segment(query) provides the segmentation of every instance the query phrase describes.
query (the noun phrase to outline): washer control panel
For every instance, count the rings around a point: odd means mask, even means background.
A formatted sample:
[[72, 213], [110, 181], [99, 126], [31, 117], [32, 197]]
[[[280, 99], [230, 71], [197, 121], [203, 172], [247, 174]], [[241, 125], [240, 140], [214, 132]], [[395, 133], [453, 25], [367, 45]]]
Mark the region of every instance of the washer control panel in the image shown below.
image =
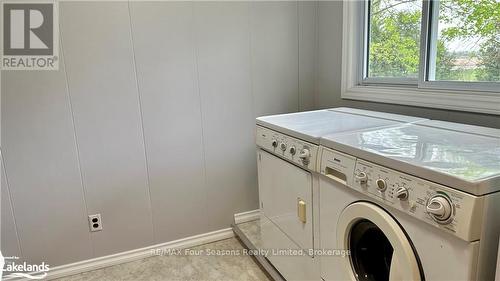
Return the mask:
[[[356, 160], [351, 171], [342, 171], [346, 176], [346, 185], [378, 201], [384, 205], [390, 206], [452, 234], [468, 241], [474, 241], [480, 238], [483, 198], [466, 193], [391, 169], [357, 158], [349, 156]], [[328, 162], [323, 162], [323, 157], [341, 159], [347, 155], [345, 154], [322, 147], [321, 174], [328, 177], [327, 170], [336, 167], [328, 167]]]
[[309, 170], [315, 171], [316, 167], [316, 160], [318, 152], [318, 146], [277, 132], [260, 126], [256, 126], [256, 144], [261, 148], [302, 167]]

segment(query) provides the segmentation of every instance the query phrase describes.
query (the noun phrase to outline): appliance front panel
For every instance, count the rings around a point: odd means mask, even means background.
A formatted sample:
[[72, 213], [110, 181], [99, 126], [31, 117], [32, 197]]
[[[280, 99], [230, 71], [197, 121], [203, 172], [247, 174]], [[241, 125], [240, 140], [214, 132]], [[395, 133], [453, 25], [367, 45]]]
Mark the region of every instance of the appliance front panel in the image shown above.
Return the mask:
[[[339, 240], [344, 241], [338, 235], [338, 221], [346, 207], [355, 202], [363, 201], [379, 206], [386, 210], [399, 225], [413, 245], [415, 255], [419, 257], [425, 280], [477, 280], [477, 266], [480, 241], [471, 242], [465, 241], [438, 229], [411, 216], [406, 213], [393, 209], [386, 209], [380, 205], [379, 201], [346, 186], [325, 176], [320, 176], [319, 182], [320, 200], [320, 248], [327, 249], [349, 250], [343, 245], [338, 245]], [[349, 262], [350, 256], [325, 255], [320, 257], [321, 261], [321, 276], [325, 281], [342, 280], [349, 280], [353, 269], [344, 265]]]
[[[320, 174], [340, 182], [359, 192], [377, 200], [383, 205], [392, 207], [408, 214], [441, 230], [449, 233], [467, 241], [474, 241], [480, 238], [482, 223], [483, 198], [469, 194], [420, 178], [407, 174], [358, 158], [321, 146], [320, 165]], [[448, 207], [448, 214], [446, 218], [441, 220], [432, 213], [434, 205]], [[433, 203], [438, 197], [442, 202]]]
[[311, 173], [270, 154], [262, 150], [258, 150], [258, 165], [259, 195], [261, 211], [268, 218], [276, 225], [301, 248], [307, 250], [313, 248], [312, 192], [312, 177]]

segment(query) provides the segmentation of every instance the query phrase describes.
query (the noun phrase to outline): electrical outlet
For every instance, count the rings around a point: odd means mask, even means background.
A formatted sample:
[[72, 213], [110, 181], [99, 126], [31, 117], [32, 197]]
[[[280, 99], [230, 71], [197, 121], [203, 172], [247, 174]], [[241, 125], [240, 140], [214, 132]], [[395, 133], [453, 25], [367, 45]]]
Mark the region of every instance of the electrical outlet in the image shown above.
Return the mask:
[[88, 216], [89, 226], [91, 232], [100, 231], [103, 229], [102, 224], [101, 215], [99, 214], [93, 214], [95, 215], [90, 215]]

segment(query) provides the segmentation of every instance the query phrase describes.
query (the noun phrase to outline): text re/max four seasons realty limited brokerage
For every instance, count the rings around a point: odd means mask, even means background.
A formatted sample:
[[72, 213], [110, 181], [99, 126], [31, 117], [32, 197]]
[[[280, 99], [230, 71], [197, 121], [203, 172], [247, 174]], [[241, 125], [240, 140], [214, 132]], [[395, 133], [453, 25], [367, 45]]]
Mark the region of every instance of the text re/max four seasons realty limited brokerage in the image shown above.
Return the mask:
[[311, 249], [307, 250], [299, 249], [254, 249], [256, 250], [248, 249], [156, 249], [152, 251], [153, 255], [163, 256], [172, 255], [208, 256], [237, 256], [244, 255], [255, 256], [255, 255], [267, 257], [272, 256], [303, 256], [307, 255], [312, 256], [339, 256], [344, 257], [350, 254], [350, 250], [328, 249]]

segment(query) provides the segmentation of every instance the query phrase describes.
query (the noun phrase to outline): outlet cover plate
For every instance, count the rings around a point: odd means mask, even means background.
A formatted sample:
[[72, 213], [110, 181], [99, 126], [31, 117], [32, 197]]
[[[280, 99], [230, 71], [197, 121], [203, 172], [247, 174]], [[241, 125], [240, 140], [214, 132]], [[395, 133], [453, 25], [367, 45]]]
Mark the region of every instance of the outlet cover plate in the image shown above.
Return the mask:
[[88, 215], [89, 227], [89, 228], [91, 232], [100, 231], [103, 229], [102, 224], [101, 214], [94, 214], [92, 215]]

